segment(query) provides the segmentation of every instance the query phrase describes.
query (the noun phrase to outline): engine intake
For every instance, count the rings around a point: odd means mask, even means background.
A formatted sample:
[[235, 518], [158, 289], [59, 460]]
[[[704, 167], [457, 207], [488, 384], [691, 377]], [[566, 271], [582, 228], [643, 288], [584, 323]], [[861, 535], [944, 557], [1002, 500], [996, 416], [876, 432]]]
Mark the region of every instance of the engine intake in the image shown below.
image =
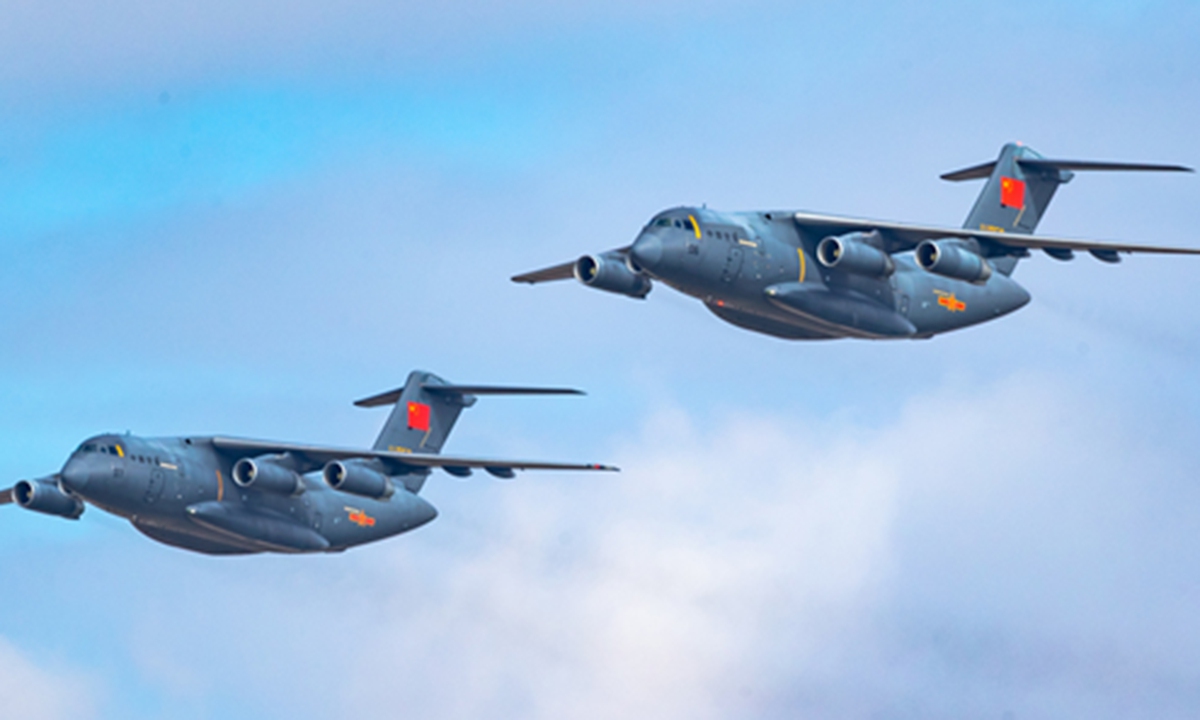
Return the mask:
[[644, 275], [631, 271], [623, 259], [612, 253], [606, 253], [599, 255], [585, 255], [577, 260], [574, 267], [574, 276], [586, 286], [640, 299], [645, 298], [652, 288], [652, 281]]
[[235, 462], [231, 473], [234, 481], [238, 486], [248, 488], [257, 488], [265, 491], [283, 494], [301, 494], [304, 489], [303, 481], [298, 473], [291, 469], [280, 465], [278, 456], [265, 456], [257, 458], [244, 458]]
[[85, 508], [83, 501], [71, 494], [64, 491], [54, 477], [31, 480], [20, 480], [14, 487], [12, 492], [13, 498], [19, 506], [26, 509], [70, 519], [79, 519]]
[[373, 498], [384, 498], [392, 495], [394, 488], [389, 477], [357, 460], [335, 460], [326, 464], [322, 473], [324, 481], [333, 489]]
[[917, 247], [915, 253], [917, 264], [929, 272], [974, 283], [985, 283], [992, 274], [992, 267], [978, 252], [960, 240], [927, 240], [922, 241]]
[[826, 267], [833, 269], [840, 269], [851, 273], [874, 277], [886, 277], [894, 272], [895, 266], [891, 257], [881, 249], [882, 240], [879, 231], [865, 232], [854, 232], [839, 236], [826, 237], [816, 247], [817, 260]]

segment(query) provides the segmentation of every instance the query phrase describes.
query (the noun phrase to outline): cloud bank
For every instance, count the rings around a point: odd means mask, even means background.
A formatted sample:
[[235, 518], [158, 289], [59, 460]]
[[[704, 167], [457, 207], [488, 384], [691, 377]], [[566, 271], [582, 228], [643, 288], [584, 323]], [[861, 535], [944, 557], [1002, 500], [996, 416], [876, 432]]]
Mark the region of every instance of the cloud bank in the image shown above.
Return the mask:
[[617, 455], [626, 472], [608, 479], [525, 475], [515, 483], [437, 479], [427, 493], [443, 512], [437, 523], [403, 538], [331, 558], [258, 558], [218, 562], [147, 544], [124, 529], [136, 565], [154, 566], [154, 594], [126, 593], [133, 628], [126, 647], [141, 679], [163, 693], [165, 706], [186, 705], [201, 715], [276, 712], [298, 717], [532, 717], [916, 717], [1189, 716], [1200, 686], [1186, 670], [1200, 659], [1200, 627], [1191, 612], [1200, 586], [1187, 574], [1197, 531], [1182, 506], [1195, 505], [1194, 460], [1132, 431], [1138, 423], [1059, 376], [1016, 374], [969, 392], [953, 386], [911, 401], [893, 421], [872, 425], [848, 420], [738, 415], [708, 420], [666, 407], [629, 435]]

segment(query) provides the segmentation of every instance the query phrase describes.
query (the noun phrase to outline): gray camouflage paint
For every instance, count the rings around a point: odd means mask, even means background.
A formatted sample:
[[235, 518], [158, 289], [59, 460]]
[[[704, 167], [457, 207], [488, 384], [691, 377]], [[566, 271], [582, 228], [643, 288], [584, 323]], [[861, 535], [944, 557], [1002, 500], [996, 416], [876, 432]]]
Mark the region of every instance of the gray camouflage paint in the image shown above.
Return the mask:
[[[1030, 295], [1011, 278], [996, 272], [982, 285], [935, 275], [918, 268], [911, 251], [894, 255], [895, 272], [886, 278], [874, 278], [823, 266], [814, 257], [815, 246], [823, 237], [807, 232], [793, 221], [791, 213], [722, 213], [704, 208], [677, 208], [657, 215], [635, 241], [630, 254], [636, 264], [653, 278], [698, 299], [721, 318], [742, 327], [787, 338], [812, 339], [847, 337], [924, 337], [990, 320], [1018, 309], [1029, 301]], [[790, 295], [809, 294], [813, 302], [798, 306], [773, 298]], [[674, 220], [686, 221], [690, 216], [700, 224], [700, 236], [685, 227], [675, 227]], [[670, 227], [656, 224], [662, 219], [672, 220]]]
[[[581, 394], [571, 389], [451, 385], [430, 372], [414, 371], [402, 388], [358, 401], [359, 406], [395, 405], [371, 451], [216, 437], [143, 438], [129, 434], [101, 434], [84, 441], [56, 475], [21, 482], [0, 494], [0, 504], [13, 502], [35, 511], [75, 519], [82, 514], [85, 502], [128, 520], [144, 535], [166, 544], [208, 554], [337, 552], [413, 530], [435, 519], [438, 511], [418, 494], [434, 466], [461, 478], [477, 467], [497, 477], [511, 478], [515, 469], [615, 470], [605, 465], [494, 460], [440, 455], [440, 449], [463, 408], [472, 406], [480, 394]], [[374, 496], [336, 488], [325, 480], [324, 470], [336, 461], [378, 474], [384, 489]], [[236, 465], [249, 458], [261, 468], [285, 469], [289, 484], [280, 488], [261, 482], [235, 482]], [[426, 406], [426, 427], [414, 427], [409, 416], [409, 402]]]
[[[941, 176], [952, 181], [987, 179], [961, 230], [794, 212], [720, 212], [703, 207], [676, 207], [654, 216], [630, 246], [513, 277], [514, 282], [537, 283], [574, 277], [590, 287], [644, 299], [655, 280], [702, 301], [715, 315], [739, 327], [787, 339], [866, 338], [870, 339], [925, 338], [992, 320], [1017, 310], [1030, 301], [1030, 294], [1010, 277], [1019, 259], [1039, 248], [1055, 259], [1069, 260], [1081, 249], [1106, 262], [1118, 262], [1120, 253], [1140, 252], [1200, 255], [1200, 250], [1042, 237], [1032, 235], [1058, 187], [1073, 179], [1073, 170], [1127, 170], [1192, 171], [1179, 165], [1059, 160], [1046, 159], [1027, 146], [1009, 142], [995, 160]], [[945, 248], [948, 255], [979, 272], [972, 274], [924, 263], [919, 249], [926, 243]], [[819, 249], [828, 238], [840, 242], [864, 262], [850, 269], [849, 263], [823, 262]]]

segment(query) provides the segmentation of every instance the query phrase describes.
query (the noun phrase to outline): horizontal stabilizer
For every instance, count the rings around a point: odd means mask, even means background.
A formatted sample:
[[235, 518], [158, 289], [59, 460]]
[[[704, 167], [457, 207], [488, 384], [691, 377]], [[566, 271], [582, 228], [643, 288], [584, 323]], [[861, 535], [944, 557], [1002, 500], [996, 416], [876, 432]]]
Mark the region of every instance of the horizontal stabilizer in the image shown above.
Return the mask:
[[990, 161], [982, 164], [942, 174], [940, 178], [944, 180], [955, 182], [976, 179], [984, 179], [990, 176], [996, 165], [996, 161]]
[[[1195, 172], [1192, 168], [1180, 165], [1170, 164], [1134, 163], [1099, 161], [1062, 160], [1038, 158], [1020, 158], [1015, 162], [1024, 169], [1033, 170], [1106, 171], [1148, 171]], [[954, 182], [988, 178], [992, 173], [996, 165], [996, 160], [947, 173], [940, 176], [941, 179]]]
[[479, 385], [437, 385], [427, 384], [422, 386], [428, 393], [448, 395], [585, 395], [583, 391], [572, 388], [493, 386]]
[[[428, 393], [435, 395], [452, 396], [475, 395], [585, 395], [583, 391], [571, 388], [523, 387], [468, 385], [422, 384], [421, 388]], [[375, 407], [395, 404], [400, 398], [405, 388], [398, 388], [390, 391], [355, 401], [354, 405], [360, 407]]]
[[1194, 172], [1194, 170], [1184, 166], [1172, 164], [1132, 163], [1117, 162], [1061, 160], [1037, 158], [1017, 159], [1018, 164], [1024, 168], [1069, 170], [1076, 171], [1156, 171], [1179, 172]]

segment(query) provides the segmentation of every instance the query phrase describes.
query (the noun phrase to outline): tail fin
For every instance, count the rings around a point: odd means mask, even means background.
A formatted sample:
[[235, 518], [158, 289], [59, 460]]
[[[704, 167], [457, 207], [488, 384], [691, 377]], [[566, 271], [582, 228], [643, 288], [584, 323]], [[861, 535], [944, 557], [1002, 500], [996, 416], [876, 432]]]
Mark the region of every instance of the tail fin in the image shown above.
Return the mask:
[[[1059, 186], [1070, 181], [1074, 175], [1073, 170], [1113, 170], [1192, 171], [1188, 168], [1176, 165], [1059, 160], [1046, 159], [1032, 149], [1019, 143], [1009, 143], [1002, 147], [998, 160], [944, 174], [940, 178], [951, 181], [988, 178], [964, 224], [964, 228], [1004, 232], [1033, 233]], [[1017, 258], [1000, 258], [994, 263], [1001, 273], [1010, 274]]]
[[545, 388], [468, 385], [453, 385], [432, 373], [418, 370], [410, 373], [404, 387], [356, 401], [355, 406], [372, 407], [395, 404], [394, 408], [372, 449], [438, 454], [463, 409], [474, 405], [478, 395], [549, 394], [584, 394], [580, 391], [567, 388]]

